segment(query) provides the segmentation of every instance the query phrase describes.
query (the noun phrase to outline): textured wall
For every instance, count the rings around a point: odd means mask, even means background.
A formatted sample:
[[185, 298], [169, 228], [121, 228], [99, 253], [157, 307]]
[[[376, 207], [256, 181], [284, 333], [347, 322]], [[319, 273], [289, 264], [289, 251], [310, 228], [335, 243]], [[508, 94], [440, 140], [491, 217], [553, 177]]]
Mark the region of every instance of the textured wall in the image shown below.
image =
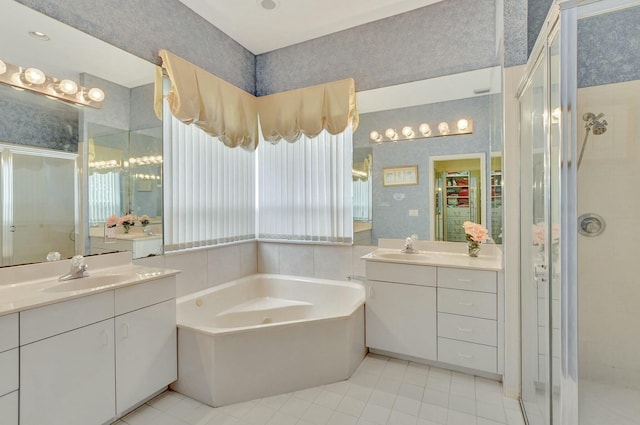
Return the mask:
[[[488, 159], [491, 150], [492, 124], [494, 117], [494, 102], [493, 96], [477, 96], [479, 97], [364, 114], [360, 115], [360, 124], [354, 136], [354, 147], [373, 146], [373, 229], [374, 243], [379, 238], [403, 238], [415, 232], [422, 239], [430, 239], [429, 227], [430, 221], [429, 212], [431, 197], [429, 190], [429, 159], [433, 156], [462, 154], [467, 153], [485, 153]], [[474, 122], [474, 133], [470, 135], [430, 138], [404, 142], [375, 144], [369, 143], [368, 135], [371, 130], [383, 130], [389, 127], [400, 128], [405, 125], [425, 122], [436, 123], [442, 121], [454, 121], [463, 117], [473, 118]], [[382, 183], [382, 168], [418, 164], [419, 184], [414, 186], [384, 187]], [[409, 217], [408, 209], [419, 209], [419, 217]], [[403, 194], [404, 198], [399, 200], [394, 198], [394, 194]], [[501, 138], [499, 133], [494, 137]]]
[[130, 130], [133, 131], [148, 129], [162, 126], [162, 121], [157, 118], [154, 111], [154, 84], [152, 83], [131, 89], [130, 114]]
[[531, 53], [539, 33], [543, 25], [547, 15], [554, 0], [528, 0], [527, 15], [527, 35], [528, 55]]
[[504, 67], [510, 67], [525, 64], [528, 58], [527, 29], [527, 0], [504, 0]]
[[185, 6], [177, 0], [132, 1], [120, 0], [101, 1], [97, 0], [16, 0], [21, 3], [151, 62], [157, 63], [158, 50], [164, 48], [173, 52], [241, 88], [251, 93], [255, 92], [255, 56], [232, 39]]
[[54, 102], [40, 95], [24, 92], [17, 92], [7, 87], [2, 87], [0, 91], [0, 142], [4, 142], [65, 151], [70, 152], [78, 152], [78, 110], [67, 104], [60, 102]]
[[580, 20], [578, 24], [578, 87], [585, 87], [636, 80], [640, 78], [640, 6]]
[[501, 63], [501, 58], [497, 58], [495, 52], [496, 43], [495, 36], [496, 0], [448, 0], [419, 9], [257, 56], [256, 68], [256, 91], [259, 96], [350, 77], [355, 78], [357, 90], [365, 90], [492, 66]]

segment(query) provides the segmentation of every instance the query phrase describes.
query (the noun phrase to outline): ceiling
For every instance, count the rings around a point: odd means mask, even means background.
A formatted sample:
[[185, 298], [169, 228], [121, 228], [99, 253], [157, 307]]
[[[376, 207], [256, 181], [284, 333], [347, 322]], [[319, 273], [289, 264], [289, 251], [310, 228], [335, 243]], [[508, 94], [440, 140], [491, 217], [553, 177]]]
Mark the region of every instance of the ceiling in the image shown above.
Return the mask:
[[[232, 38], [254, 54], [260, 54], [343, 30], [436, 3], [443, 0], [179, 0], [184, 4]], [[262, 7], [261, 3], [275, 5], [275, 9], [269, 10]]]

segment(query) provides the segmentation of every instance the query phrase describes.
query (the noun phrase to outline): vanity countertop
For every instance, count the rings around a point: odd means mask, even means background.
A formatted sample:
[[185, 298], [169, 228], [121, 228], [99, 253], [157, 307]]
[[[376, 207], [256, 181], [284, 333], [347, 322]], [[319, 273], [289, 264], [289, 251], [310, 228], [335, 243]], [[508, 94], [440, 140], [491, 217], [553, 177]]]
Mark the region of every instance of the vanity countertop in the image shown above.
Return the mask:
[[[93, 269], [90, 267], [88, 277], [69, 280], [61, 282], [57, 279], [59, 275], [49, 276], [31, 280], [25, 280], [15, 279], [15, 283], [4, 284], [0, 285], [0, 316], [67, 300], [141, 283], [148, 281], [178, 274], [178, 270], [147, 267], [136, 265], [130, 263]], [[90, 287], [83, 288], [84, 284]]]
[[368, 261], [394, 263], [433, 266], [463, 268], [485, 270], [498, 271], [502, 269], [502, 259], [500, 255], [481, 255], [477, 257], [470, 257], [467, 253], [444, 252], [425, 250], [421, 250], [417, 253], [408, 254], [402, 253], [400, 249], [379, 248], [361, 257], [361, 259]]

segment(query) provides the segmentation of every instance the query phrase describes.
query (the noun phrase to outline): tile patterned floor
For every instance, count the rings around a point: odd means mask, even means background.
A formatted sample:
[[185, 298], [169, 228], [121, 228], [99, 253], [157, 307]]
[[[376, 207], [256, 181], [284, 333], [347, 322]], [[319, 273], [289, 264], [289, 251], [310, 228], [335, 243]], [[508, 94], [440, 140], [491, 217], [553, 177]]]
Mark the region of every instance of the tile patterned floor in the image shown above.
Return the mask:
[[640, 425], [640, 390], [620, 387], [581, 379], [579, 382], [579, 412], [581, 425]]
[[261, 399], [218, 408], [212, 408], [175, 392], [168, 391], [155, 398], [114, 424], [117, 425], [388, 425], [524, 425], [518, 401], [503, 397], [501, 384], [494, 381], [415, 363], [370, 354], [363, 361], [359, 368], [349, 380], [296, 392]]

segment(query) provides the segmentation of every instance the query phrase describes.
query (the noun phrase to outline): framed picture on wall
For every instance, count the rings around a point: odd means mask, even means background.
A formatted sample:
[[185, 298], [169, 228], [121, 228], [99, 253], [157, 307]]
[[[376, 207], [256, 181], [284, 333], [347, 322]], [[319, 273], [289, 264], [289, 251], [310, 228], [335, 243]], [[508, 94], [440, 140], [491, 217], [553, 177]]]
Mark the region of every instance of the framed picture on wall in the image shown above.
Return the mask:
[[383, 186], [418, 185], [418, 165], [413, 166], [391, 167], [387, 168], [383, 168]]

